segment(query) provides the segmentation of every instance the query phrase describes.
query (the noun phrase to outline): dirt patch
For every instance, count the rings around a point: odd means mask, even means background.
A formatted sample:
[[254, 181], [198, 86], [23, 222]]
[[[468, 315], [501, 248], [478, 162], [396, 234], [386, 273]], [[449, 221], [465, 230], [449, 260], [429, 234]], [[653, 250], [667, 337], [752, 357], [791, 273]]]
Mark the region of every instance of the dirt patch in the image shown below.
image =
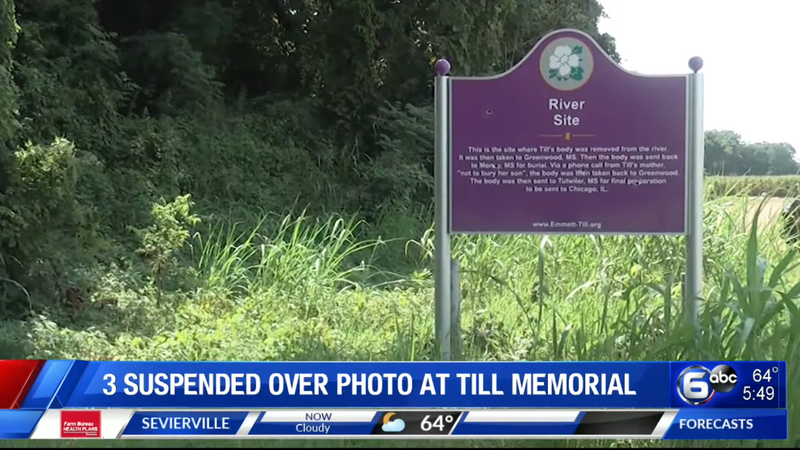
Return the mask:
[[[787, 199], [774, 197], [767, 200], [764, 204], [760, 214], [758, 224], [760, 229], [768, 228], [777, 224]], [[747, 228], [749, 229], [756, 212], [763, 199], [762, 197], [751, 197], [748, 203], [746, 220]]]

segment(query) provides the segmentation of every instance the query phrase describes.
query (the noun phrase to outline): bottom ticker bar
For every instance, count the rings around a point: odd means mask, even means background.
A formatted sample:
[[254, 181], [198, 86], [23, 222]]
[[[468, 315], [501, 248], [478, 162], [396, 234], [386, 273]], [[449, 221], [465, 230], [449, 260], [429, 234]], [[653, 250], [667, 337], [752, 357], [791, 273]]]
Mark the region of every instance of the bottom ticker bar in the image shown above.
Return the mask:
[[500, 439], [643, 439], [696, 440], [787, 440], [788, 419], [786, 410], [745, 409], [700, 409], [673, 410], [528, 410], [506, 409], [462, 410], [400, 410], [388, 411], [366, 410], [216, 410], [212, 411], [140, 410], [118, 409], [92, 410], [0, 411], [0, 439], [72, 439], [76, 438], [135, 439], [258, 439], [373, 438], [378, 439], [437, 438]]

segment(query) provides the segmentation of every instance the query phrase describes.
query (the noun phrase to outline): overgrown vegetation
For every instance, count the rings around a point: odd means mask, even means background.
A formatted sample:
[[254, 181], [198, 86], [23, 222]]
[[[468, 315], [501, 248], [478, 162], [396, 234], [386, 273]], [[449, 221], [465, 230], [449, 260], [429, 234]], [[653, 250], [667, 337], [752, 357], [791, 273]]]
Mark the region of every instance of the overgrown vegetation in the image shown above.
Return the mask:
[[[613, 38], [596, 32], [602, 9], [594, 0], [375, 2], [368, 0], [284, 1], [0, 0], [0, 83], [0, 357], [108, 359], [237, 360], [425, 360], [433, 358], [431, 251], [432, 120], [430, 83], [434, 58], [447, 55], [459, 75], [495, 73], [514, 65], [547, 30], [570, 27], [590, 32], [615, 59]], [[681, 318], [679, 278], [684, 260], [681, 238], [460, 236], [453, 244], [465, 270], [463, 279], [465, 360], [783, 359], [789, 363], [793, 384], [800, 375], [796, 261], [774, 226], [748, 228], [747, 198], [732, 197], [728, 179], [713, 179], [709, 186], [706, 247], [707, 301], [702, 316], [704, 335], [694, 343]], [[756, 194], [749, 182], [737, 193]], [[787, 182], [780, 181], [764, 191], [773, 192]]]

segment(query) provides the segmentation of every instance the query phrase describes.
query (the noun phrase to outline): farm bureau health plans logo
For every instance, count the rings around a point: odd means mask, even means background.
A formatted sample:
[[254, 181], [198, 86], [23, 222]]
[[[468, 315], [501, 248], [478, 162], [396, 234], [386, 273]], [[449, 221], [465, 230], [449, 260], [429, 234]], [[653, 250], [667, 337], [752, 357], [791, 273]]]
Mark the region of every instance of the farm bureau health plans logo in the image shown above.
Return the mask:
[[61, 438], [100, 438], [101, 422], [102, 411], [71, 411], [61, 410]]
[[737, 374], [733, 368], [727, 365], [719, 365], [710, 370], [702, 366], [697, 365], [688, 367], [678, 376], [677, 383], [677, 389], [680, 396], [687, 404], [699, 406], [707, 403], [714, 397], [717, 392], [726, 393], [731, 391], [736, 387], [738, 379]]

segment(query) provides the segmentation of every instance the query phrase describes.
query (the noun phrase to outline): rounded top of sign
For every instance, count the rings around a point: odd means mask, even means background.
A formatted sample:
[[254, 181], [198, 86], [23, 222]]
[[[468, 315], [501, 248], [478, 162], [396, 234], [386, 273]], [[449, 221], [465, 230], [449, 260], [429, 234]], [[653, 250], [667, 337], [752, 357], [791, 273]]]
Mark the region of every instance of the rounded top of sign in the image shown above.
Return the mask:
[[441, 76], [444, 76], [448, 74], [451, 68], [450, 62], [445, 59], [439, 59], [435, 64], [435, 69], [437, 74]]
[[685, 78], [689, 76], [686, 72], [675, 74], [643, 74], [625, 69], [588, 33], [575, 29], [559, 29], [550, 32], [541, 37], [531, 50], [512, 67], [501, 73], [492, 75], [467, 77], [453, 76], [453, 81], [468, 80], [498, 80], [505, 77], [515, 77], [537, 78], [550, 89], [566, 92], [576, 91], [587, 85], [596, 75], [604, 79], [615, 71], [622, 76], [653, 79], [664, 78]]
[[703, 62], [702, 58], [698, 56], [694, 56], [696, 57], [692, 57], [689, 61], [689, 66], [692, 71], [696, 73], [700, 71], [702, 68], [704, 63]]

